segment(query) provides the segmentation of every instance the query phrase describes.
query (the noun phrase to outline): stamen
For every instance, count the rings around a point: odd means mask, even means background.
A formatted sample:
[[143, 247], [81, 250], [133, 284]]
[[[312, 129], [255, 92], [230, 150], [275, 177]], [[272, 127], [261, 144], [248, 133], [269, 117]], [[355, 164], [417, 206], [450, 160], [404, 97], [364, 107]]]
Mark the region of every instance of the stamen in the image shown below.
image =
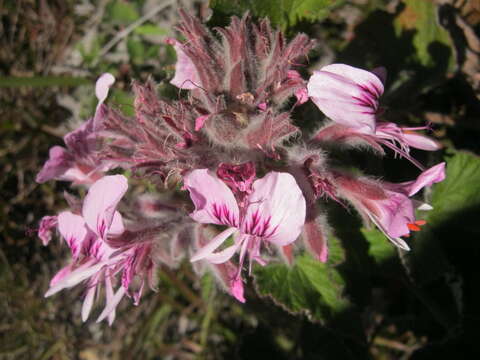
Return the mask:
[[421, 226], [426, 224], [428, 222], [425, 220], [418, 220], [414, 222], [416, 223], [414, 224]]
[[413, 223], [408, 223], [407, 226], [409, 229], [409, 230], [414, 231], [420, 231], [421, 229], [420, 227]]
[[421, 171], [426, 171], [425, 167], [407, 153], [389, 142], [382, 139], [378, 139], [377, 141], [382, 144], [386, 146], [403, 157], [408, 160], [413, 164], [418, 167]]

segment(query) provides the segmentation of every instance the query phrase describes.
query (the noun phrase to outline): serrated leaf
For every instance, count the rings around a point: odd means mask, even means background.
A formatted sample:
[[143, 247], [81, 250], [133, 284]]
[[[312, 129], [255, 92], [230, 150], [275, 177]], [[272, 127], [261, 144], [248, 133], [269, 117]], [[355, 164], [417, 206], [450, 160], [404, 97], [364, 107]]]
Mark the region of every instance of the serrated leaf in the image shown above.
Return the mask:
[[351, 303], [343, 295], [345, 282], [338, 270], [331, 265], [330, 261], [338, 261], [338, 257], [342, 252], [338, 240], [331, 238], [330, 245], [332, 259], [326, 264], [317, 261], [307, 254], [300, 255], [295, 258], [295, 264], [291, 267], [281, 264], [273, 264], [263, 267], [258, 267], [255, 271], [255, 282], [257, 290], [260, 295], [271, 297], [275, 303], [283, 307], [288, 311], [295, 314], [305, 314], [312, 320], [322, 322], [329, 320], [349, 307]]
[[118, 0], [112, 3], [108, 8], [108, 15], [112, 21], [127, 24], [133, 22], [139, 18], [139, 14], [134, 4], [127, 2]]
[[367, 229], [363, 228], [361, 231], [367, 241], [369, 245], [368, 254], [374, 259], [375, 263], [380, 264], [395, 256], [396, 252], [395, 248], [382, 232], [376, 229]]
[[326, 17], [331, 9], [344, 3], [344, 0], [263, 0], [259, 1], [253, 0], [210, 0], [210, 6], [214, 11], [218, 11], [230, 15], [234, 14], [240, 16], [247, 10], [251, 11], [255, 16], [262, 17], [268, 17], [274, 25], [279, 26], [284, 30], [288, 27], [294, 26], [300, 20], [317, 21]]
[[424, 0], [420, 1], [416, 0], [403, 0], [405, 7], [398, 17], [396, 18], [394, 23], [397, 35], [404, 33], [413, 32], [413, 44], [416, 50], [416, 57], [421, 64], [425, 66], [433, 66], [441, 60], [449, 65], [449, 68], [452, 69], [454, 65], [454, 61], [451, 50], [449, 59], [438, 59], [434, 54], [435, 50], [435, 46], [442, 45], [450, 49], [452, 46], [449, 36], [446, 30], [439, 26], [436, 11], [436, 6], [432, 1]]

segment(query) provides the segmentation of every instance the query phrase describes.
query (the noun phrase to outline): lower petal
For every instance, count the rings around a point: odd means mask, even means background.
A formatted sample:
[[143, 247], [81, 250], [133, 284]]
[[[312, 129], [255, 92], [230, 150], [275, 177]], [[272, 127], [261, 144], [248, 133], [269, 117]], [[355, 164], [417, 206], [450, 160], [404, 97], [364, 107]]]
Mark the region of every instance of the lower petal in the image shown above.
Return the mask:
[[191, 257], [190, 261], [193, 262], [206, 258], [212, 255], [213, 251], [217, 249], [225, 240], [237, 230], [237, 228], [231, 227], [222, 232], [216, 236], [205, 246], [200, 249]]

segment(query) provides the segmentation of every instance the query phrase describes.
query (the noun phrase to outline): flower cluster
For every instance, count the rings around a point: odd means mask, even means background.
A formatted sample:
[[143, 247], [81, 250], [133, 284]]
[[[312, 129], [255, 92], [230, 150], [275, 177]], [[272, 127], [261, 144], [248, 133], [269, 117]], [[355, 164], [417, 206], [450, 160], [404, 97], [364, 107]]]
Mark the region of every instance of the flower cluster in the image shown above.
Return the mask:
[[[170, 83], [183, 91], [183, 96], [176, 100], [157, 97], [153, 82], [133, 83], [135, 116], [129, 117], [104, 104], [114, 80], [111, 74], [103, 74], [96, 83], [97, 107], [94, 116], [64, 138], [65, 147], [55, 146], [37, 178], [38, 183], [53, 180], [67, 181], [88, 191], [83, 201], [67, 192], [66, 199], [70, 208], [54, 216], [45, 216], [40, 223], [38, 235], [46, 246], [56, 231], [71, 250], [71, 260], [51, 281], [46, 297], [81, 283], [86, 287], [81, 318], [86, 321], [103, 284], [106, 304], [98, 319], [113, 322], [117, 305], [125, 295], [138, 304], [146, 284], [155, 291], [155, 276], [161, 267], [174, 268], [187, 257], [198, 274], [211, 270], [222, 288], [243, 303], [245, 273], [250, 274], [254, 263], [264, 266], [276, 256], [291, 265], [300, 246], [320, 262], [327, 262], [330, 229], [323, 206], [326, 201], [352, 204], [367, 224], [372, 223], [396, 246], [407, 251], [410, 231], [419, 231], [426, 221], [415, 218], [415, 209], [428, 210], [431, 206], [410, 198], [423, 188], [444, 179], [444, 162], [427, 169], [410, 153], [410, 147], [431, 151], [439, 149], [439, 143], [418, 132], [428, 127], [406, 128], [381, 120], [380, 97], [384, 90], [385, 70], [377, 69], [370, 72], [342, 64], [332, 64], [318, 70], [306, 81], [293, 66], [305, 58], [315, 43], [301, 33], [289, 42], [265, 20], [256, 25], [246, 16], [232, 19], [230, 26], [211, 32], [194, 17], [181, 12], [182, 21], [179, 28], [186, 42], [167, 39], [177, 52], [176, 72]], [[416, 180], [396, 184], [353, 173], [332, 164], [332, 147], [369, 147], [379, 155], [385, 155], [384, 147], [411, 161], [421, 172]], [[330, 119], [313, 134], [302, 133], [291, 119], [292, 109], [310, 100]]]

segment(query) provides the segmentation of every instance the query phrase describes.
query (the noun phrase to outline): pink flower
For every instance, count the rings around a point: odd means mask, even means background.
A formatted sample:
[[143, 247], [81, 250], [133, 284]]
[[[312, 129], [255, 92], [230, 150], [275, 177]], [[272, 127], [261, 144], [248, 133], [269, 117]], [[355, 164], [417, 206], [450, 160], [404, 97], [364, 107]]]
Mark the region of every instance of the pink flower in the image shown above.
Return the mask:
[[113, 84], [115, 80], [112, 74], [104, 73], [96, 82], [95, 92], [98, 102], [94, 117], [90, 119], [77, 129], [65, 135], [64, 140], [66, 147], [56, 146], [52, 147], [49, 152], [49, 158], [46, 162], [36, 178], [37, 183], [42, 183], [54, 179], [66, 181], [71, 181], [76, 184], [90, 184], [98, 180], [109, 167], [109, 164], [104, 164], [100, 162], [95, 153], [97, 146], [97, 132], [101, 128], [103, 119], [106, 112], [103, 103], [108, 95], [109, 89]]
[[[197, 169], [184, 176], [184, 185], [189, 190], [191, 198], [195, 206], [195, 210], [190, 216], [199, 223], [225, 225], [229, 227], [214, 238], [205, 246], [191, 257], [192, 262], [204, 259], [212, 263], [219, 264], [228, 261], [239, 249], [240, 255], [240, 263], [238, 274], [231, 280], [231, 293], [240, 301], [244, 300], [240, 290], [239, 279], [245, 256], [248, 252], [251, 268], [252, 260], [265, 264], [260, 255], [261, 246], [266, 242], [279, 246], [285, 246], [296, 240], [300, 233], [305, 222], [306, 206], [305, 199], [293, 176], [287, 173], [271, 172], [261, 179], [254, 181], [252, 187], [252, 192], [248, 195], [244, 204], [239, 204], [234, 195], [227, 185], [206, 169]], [[214, 252], [232, 235], [234, 235], [234, 244], [220, 251]]]
[[370, 144], [376, 142], [388, 147], [398, 154], [406, 158], [423, 170], [423, 166], [409, 155], [409, 146], [430, 151], [438, 150], [441, 146], [432, 139], [415, 133], [415, 131], [428, 129], [428, 127], [406, 128], [401, 128], [392, 123], [377, 123], [377, 116], [380, 112], [379, 99], [384, 91], [384, 84], [385, 74], [383, 69], [378, 69], [371, 72], [342, 64], [332, 64], [314, 72], [307, 85], [309, 95], [312, 100], [327, 117], [334, 121], [335, 125], [327, 126], [315, 135], [315, 139], [320, 140], [328, 138], [332, 140], [342, 139], [363, 140]]
[[[98, 286], [103, 282], [105, 287], [106, 299], [106, 306], [97, 321], [108, 318], [110, 325], [115, 317], [115, 308], [130, 288], [134, 279], [137, 289], [132, 295], [135, 305], [138, 303], [144, 287], [145, 278], [151, 280], [154, 275], [153, 271], [154, 265], [150, 257], [153, 245], [149, 242], [134, 243], [124, 240], [120, 237], [125, 232], [122, 215], [115, 209], [128, 188], [127, 179], [122, 175], [104, 176], [90, 187], [84, 202], [81, 215], [68, 211], [64, 211], [58, 215], [58, 229], [61, 235], [68, 245], [72, 254], [73, 262], [58, 272], [51, 281], [50, 288], [45, 295], [47, 297], [85, 281], [87, 282], [87, 290], [82, 309], [82, 318], [84, 322], [90, 313]], [[117, 274], [122, 274], [120, 285], [114, 292], [115, 278]], [[112, 242], [111, 238], [118, 239]]]
[[[408, 237], [411, 231], [420, 231], [420, 226], [426, 223], [424, 220], [415, 220], [415, 203], [409, 198], [425, 187], [443, 181], [445, 177], [445, 163], [441, 163], [425, 171], [414, 181], [396, 184], [385, 182], [381, 183], [381, 187], [374, 183], [345, 177], [337, 179], [337, 183], [342, 194], [351, 201], [364, 217], [372, 221], [387, 237], [391, 241], [400, 248], [406, 250], [410, 249], [408, 245], [401, 237]], [[432, 208], [427, 204], [421, 204], [418, 208], [421, 210], [429, 210]]]

